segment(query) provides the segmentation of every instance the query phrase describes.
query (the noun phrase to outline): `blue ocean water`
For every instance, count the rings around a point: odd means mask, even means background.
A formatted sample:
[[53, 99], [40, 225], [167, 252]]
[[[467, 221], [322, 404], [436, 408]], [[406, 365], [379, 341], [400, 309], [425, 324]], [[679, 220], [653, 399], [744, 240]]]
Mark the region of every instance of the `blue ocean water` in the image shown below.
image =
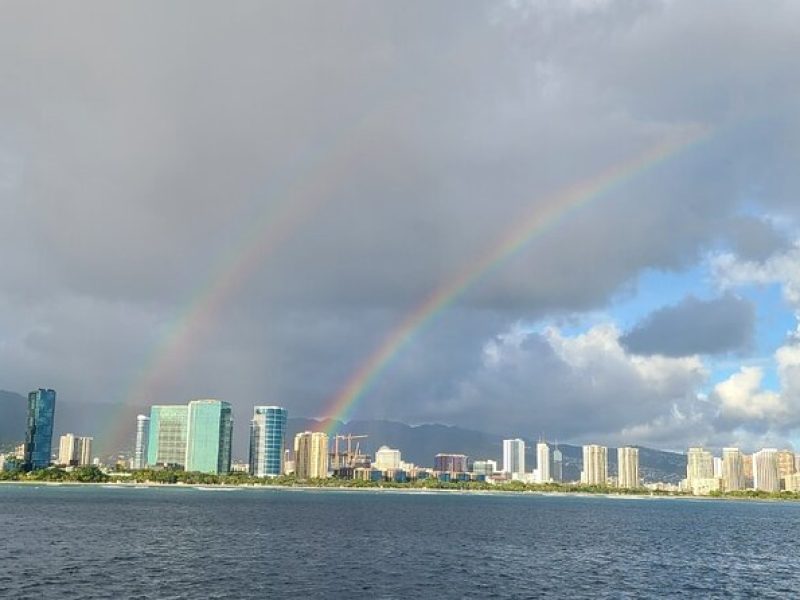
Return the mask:
[[800, 598], [800, 504], [673, 499], [639, 499], [562, 496], [320, 491], [257, 489], [220, 490], [173, 487], [160, 489], [0, 485], [0, 595], [5, 598], [691, 598]]

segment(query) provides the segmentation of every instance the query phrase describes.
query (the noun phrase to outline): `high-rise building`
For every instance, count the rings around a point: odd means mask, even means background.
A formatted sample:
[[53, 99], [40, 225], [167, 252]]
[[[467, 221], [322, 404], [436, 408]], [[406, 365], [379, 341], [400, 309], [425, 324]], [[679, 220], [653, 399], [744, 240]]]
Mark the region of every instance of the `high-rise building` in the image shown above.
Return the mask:
[[742, 462], [743, 469], [743, 473], [745, 485], [744, 486], [745, 489], [753, 487], [753, 481], [754, 477], [753, 468], [753, 459], [752, 455], [743, 455], [743, 464]]
[[557, 444], [553, 452], [553, 464], [552, 477], [553, 481], [559, 483], [563, 481], [563, 457], [562, 453]]
[[548, 444], [542, 441], [542, 442], [537, 443], [536, 451], [537, 457], [537, 483], [547, 483], [551, 481], [550, 468], [550, 452]]
[[780, 490], [780, 483], [777, 459], [777, 449], [771, 448], [765, 448], [753, 454], [754, 489], [770, 492], [776, 492]]
[[214, 474], [229, 472], [231, 463], [232, 431], [233, 425], [231, 405], [227, 402], [214, 399], [191, 400], [188, 404], [186, 432], [186, 451], [185, 470]]
[[381, 446], [375, 454], [375, 459], [372, 464], [372, 468], [381, 471], [396, 470], [401, 468], [401, 451], [397, 449], [393, 449], [386, 446]]
[[28, 409], [24, 456], [24, 469], [28, 471], [48, 467], [51, 461], [53, 428], [56, 397], [56, 392], [51, 389], [40, 389], [28, 393]]
[[434, 471], [440, 472], [457, 473], [461, 473], [469, 471], [467, 466], [468, 458], [466, 455], [462, 454], [438, 453], [434, 458]]
[[791, 450], [784, 449], [777, 452], [776, 456], [779, 478], [781, 482], [790, 476], [796, 473], [794, 454]]
[[745, 489], [745, 481], [743, 463], [743, 456], [738, 448], [723, 448], [722, 452], [723, 454], [722, 458], [723, 466], [722, 471], [723, 491], [736, 491]]
[[60, 437], [59, 446], [58, 464], [65, 466], [83, 466], [91, 464], [91, 446], [93, 438], [79, 436], [69, 433]]
[[472, 472], [478, 475], [483, 475], [487, 477], [491, 477], [497, 471], [498, 467], [497, 462], [493, 460], [477, 460], [473, 462]]
[[295, 436], [294, 443], [295, 465], [295, 476], [300, 480], [324, 478], [328, 478], [328, 462], [329, 458], [328, 447], [328, 437], [326, 433], [306, 431]]
[[164, 466], [185, 466], [187, 444], [186, 443], [188, 406], [184, 405], [155, 405], [151, 406], [147, 454], [147, 464], [153, 466], [159, 465]]
[[723, 459], [720, 457], [713, 457], [713, 474], [714, 478], [723, 478]]
[[690, 482], [695, 479], [710, 479], [714, 477], [713, 456], [710, 451], [705, 450], [701, 447], [693, 447], [688, 449], [687, 460], [687, 478]]
[[634, 447], [621, 447], [617, 449], [618, 479], [618, 487], [625, 489], [634, 489], [641, 487], [639, 471], [639, 449]]
[[147, 465], [147, 460], [149, 433], [150, 417], [143, 415], [137, 415], [137, 425], [133, 460], [130, 466], [134, 469], [144, 469]]
[[255, 406], [253, 418], [251, 422], [250, 439], [250, 474], [259, 477], [274, 477], [282, 475], [284, 471], [284, 453], [286, 442], [286, 431], [288, 415], [287, 409], [276, 406]]
[[608, 471], [607, 447], [596, 445], [583, 445], [583, 469], [581, 475], [581, 483], [588, 485], [607, 485]]
[[687, 471], [686, 486], [694, 494], [704, 495], [712, 491], [720, 488], [722, 479], [715, 476], [714, 469], [714, 458], [711, 452], [706, 450], [701, 447], [692, 447], [688, 449], [687, 458]]
[[525, 473], [525, 442], [521, 439], [508, 439], [503, 441], [503, 470], [507, 475], [514, 479], [520, 479], [524, 477]]

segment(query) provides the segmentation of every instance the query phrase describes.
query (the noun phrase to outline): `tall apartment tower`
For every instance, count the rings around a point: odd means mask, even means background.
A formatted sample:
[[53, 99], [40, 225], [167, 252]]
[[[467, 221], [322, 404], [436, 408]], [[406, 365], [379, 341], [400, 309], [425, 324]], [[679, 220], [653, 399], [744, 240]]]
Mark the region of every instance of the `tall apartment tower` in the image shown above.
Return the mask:
[[157, 465], [170, 466], [185, 466], [186, 450], [187, 419], [188, 407], [184, 405], [155, 405], [151, 407], [149, 429], [147, 453], [147, 464], [153, 466]]
[[468, 471], [468, 456], [463, 454], [439, 453], [434, 456], [434, 463], [433, 470], [439, 472], [460, 473]]
[[625, 489], [634, 489], [640, 487], [639, 462], [639, 449], [634, 447], [621, 447], [617, 449], [618, 465], [618, 487]]
[[328, 437], [326, 433], [305, 431], [296, 435], [294, 440], [295, 472], [297, 479], [302, 480], [328, 477]]
[[608, 471], [607, 447], [596, 445], [585, 445], [583, 448], [583, 470], [581, 474], [581, 483], [588, 485], [607, 485]]
[[687, 460], [687, 479], [690, 483], [695, 480], [702, 479], [712, 479], [714, 475], [713, 456], [710, 451], [705, 450], [701, 447], [693, 447], [688, 449]]
[[226, 473], [230, 472], [233, 422], [231, 405], [227, 402], [214, 399], [202, 399], [189, 402], [187, 410], [185, 470], [213, 474]]
[[794, 454], [790, 449], [778, 450], [776, 457], [779, 476], [779, 480], [782, 481], [789, 477], [797, 472], [795, 467]]
[[149, 435], [150, 417], [143, 415], [137, 415], [137, 425], [133, 460], [131, 465], [133, 469], [144, 469], [147, 465], [147, 459]]
[[553, 464], [552, 477], [553, 481], [559, 483], [563, 481], [563, 456], [557, 444], [553, 452]]
[[780, 483], [777, 458], [777, 449], [773, 448], [765, 448], [753, 454], [753, 465], [754, 489], [770, 492], [776, 492], [780, 490]]
[[537, 454], [537, 463], [538, 483], [547, 483], [551, 481], [550, 464], [550, 450], [548, 444], [542, 441], [537, 444], [536, 456]]
[[28, 409], [23, 461], [23, 468], [27, 471], [48, 467], [51, 461], [53, 428], [56, 397], [56, 392], [51, 389], [40, 389], [28, 393]]
[[250, 474], [259, 477], [274, 477], [282, 475], [284, 471], [284, 451], [286, 443], [286, 431], [288, 415], [287, 409], [276, 406], [255, 406], [250, 431], [250, 452], [249, 456], [250, 468]]
[[66, 466], [83, 466], [91, 464], [91, 445], [94, 438], [78, 436], [68, 432], [68, 434], [62, 435], [59, 441], [59, 447], [58, 464]]
[[525, 442], [521, 439], [509, 439], [503, 441], [503, 471], [512, 478], [517, 479], [524, 477], [525, 472]]
[[745, 481], [743, 463], [743, 456], [738, 448], [723, 448], [722, 453], [722, 459], [723, 465], [722, 469], [723, 487], [723, 491], [736, 491], [745, 489]]

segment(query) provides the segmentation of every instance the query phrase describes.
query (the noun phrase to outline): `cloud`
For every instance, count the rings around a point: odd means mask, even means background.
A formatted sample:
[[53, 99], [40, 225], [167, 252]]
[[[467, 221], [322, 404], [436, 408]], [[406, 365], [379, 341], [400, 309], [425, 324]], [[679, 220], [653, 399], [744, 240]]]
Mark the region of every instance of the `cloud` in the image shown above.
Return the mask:
[[647, 355], [660, 354], [673, 357], [700, 354], [716, 354], [744, 350], [752, 343], [755, 329], [755, 307], [748, 301], [729, 294], [720, 298], [704, 300], [689, 296], [676, 305], [657, 309], [622, 337], [621, 342], [631, 353]]
[[[756, 262], [781, 248], [764, 224], [736, 220], [743, 199], [793, 224], [798, 214], [800, 123], [796, 71], [798, 6], [786, 2], [768, 11], [751, 3], [732, 2], [722, 20], [716, 3], [547, 1], [449, 6], [420, 2], [322, 5], [300, 1], [282, 5], [243, 1], [225, 9], [212, 2], [133, 3], [110, 10], [101, 3], [67, 7], [17, 3], [6, 8], [0, 27], [0, 257], [0, 387], [23, 391], [47, 383], [67, 398], [118, 404], [154, 359], [167, 367], [152, 400], [184, 401], [194, 395], [217, 395], [233, 402], [243, 426], [255, 400], [285, 403], [294, 415], [317, 415], [391, 330], [443, 282], [450, 281], [508, 239], [521, 219], [562, 189], [583, 182], [698, 124], [714, 132], [708, 140], [640, 173], [629, 173], [579, 210], [561, 212], [549, 228], [466, 290], [395, 358], [357, 409], [359, 415], [475, 422], [483, 404], [500, 400], [489, 421], [499, 431], [525, 426], [572, 433], [611, 432], [669, 419], [676, 403], [687, 420], [697, 414], [682, 404], [696, 384], [696, 359], [631, 355], [609, 331], [573, 340], [556, 334], [524, 336], [516, 350], [510, 341], [497, 341], [498, 365], [483, 364], [482, 345], [514, 324], [604, 309], [645, 270], [679, 271], [694, 265], [720, 241]], [[213, 298], [175, 348], [164, 343], [205, 300]], [[723, 340], [694, 340], [710, 348], [734, 345]], [[775, 277], [785, 277], [782, 265], [767, 263]]]
[[742, 367], [739, 372], [715, 386], [714, 391], [720, 402], [722, 416], [744, 420], [763, 419], [778, 420], [786, 416], [787, 408], [779, 394], [769, 391], [760, 391], [763, 378], [763, 370], [758, 367]]
[[788, 237], [771, 223], [763, 219], [746, 216], [738, 216], [731, 219], [728, 235], [729, 240], [737, 256], [745, 260], [764, 261], [774, 254], [787, 250], [791, 247]]
[[[633, 356], [627, 353], [620, 343], [620, 332], [612, 325], [602, 325], [576, 336], [566, 336], [553, 327], [542, 333], [528, 331], [517, 326], [487, 342], [483, 351], [483, 364], [476, 372], [462, 381], [457, 394], [450, 402], [429, 407], [432, 417], [456, 419], [473, 427], [489, 427], [499, 431], [510, 427], [520, 435], [557, 435], [567, 439], [583, 440], [587, 439], [620, 440], [621, 431], [630, 430], [696, 402], [696, 388], [708, 377], [703, 364], [697, 357], [678, 358]], [[628, 438], [629, 443], [646, 443], [652, 437]]]
[[723, 289], [728, 289], [748, 285], [764, 285], [777, 284], [781, 285], [785, 299], [796, 310], [800, 310], [800, 245], [796, 243], [786, 251], [777, 253], [762, 261], [744, 259], [732, 253], [722, 253], [713, 257], [711, 265], [714, 278]]

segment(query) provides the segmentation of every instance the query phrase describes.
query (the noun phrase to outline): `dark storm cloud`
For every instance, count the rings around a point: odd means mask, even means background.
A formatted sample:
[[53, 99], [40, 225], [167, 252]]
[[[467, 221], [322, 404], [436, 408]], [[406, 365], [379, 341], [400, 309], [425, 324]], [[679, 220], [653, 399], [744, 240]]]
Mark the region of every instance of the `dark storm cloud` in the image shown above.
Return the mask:
[[[537, 238], [476, 283], [397, 356], [359, 407], [360, 415], [467, 422], [475, 409], [457, 390], [479, 360], [482, 345], [513, 322], [600, 308], [643, 269], [679, 270], [693, 264], [721, 238], [748, 252], [767, 252], [773, 241], [759, 225], [727, 226], [744, 199], [791, 219], [796, 208], [800, 94], [793, 57], [800, 52], [798, 6], [788, 2], [768, 11], [747, 2], [727, 3], [724, 20], [716, 3], [531, 1], [493, 4], [241, 2], [231, 5], [203, 2], [56, 5], [7, 3], [0, 27], [0, 387], [24, 391], [45, 382], [87, 402], [119, 402], [180, 319], [217, 282], [254, 239], [274, 240], [204, 319], [202, 333], [178, 348], [181, 359], [156, 395], [175, 399], [214, 394], [233, 401], [243, 423], [255, 400], [285, 403], [295, 415], [320, 412], [348, 376], [430, 292], [485, 256], [544, 199], [699, 123], [713, 131], [710, 140], [624, 182]], [[515, 414], [528, 406], [516, 399], [498, 418], [498, 429]], [[288, 207], [298, 207], [296, 217], [284, 218]], [[524, 398], [524, 388], [506, 397]]]
[[791, 244], [786, 234], [780, 231], [772, 224], [761, 219], [744, 216], [732, 218], [729, 233], [729, 238], [736, 254], [744, 260], [763, 261], [778, 252], [788, 250]]
[[648, 355], [659, 354], [672, 357], [689, 356], [696, 354], [715, 354], [742, 351], [752, 344], [755, 328], [755, 308], [751, 302], [731, 295], [726, 295], [718, 299], [705, 300], [689, 297], [675, 305], [658, 309], [649, 315], [621, 338], [622, 345], [633, 354]]

